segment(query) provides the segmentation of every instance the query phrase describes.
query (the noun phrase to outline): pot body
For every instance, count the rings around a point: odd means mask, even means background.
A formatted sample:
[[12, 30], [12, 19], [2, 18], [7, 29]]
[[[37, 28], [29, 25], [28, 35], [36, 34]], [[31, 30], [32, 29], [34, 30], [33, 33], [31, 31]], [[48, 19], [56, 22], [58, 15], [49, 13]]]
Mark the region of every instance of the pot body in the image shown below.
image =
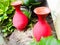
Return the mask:
[[18, 30], [22, 30], [27, 26], [28, 22], [28, 18], [20, 11], [16, 11], [14, 16], [13, 19], [13, 24]]
[[40, 42], [41, 37], [46, 37], [51, 35], [51, 29], [49, 25], [46, 20], [42, 19], [44, 20], [37, 20], [39, 21], [35, 24], [33, 34], [34, 32], [34, 36], [38, 42], [39, 40]]

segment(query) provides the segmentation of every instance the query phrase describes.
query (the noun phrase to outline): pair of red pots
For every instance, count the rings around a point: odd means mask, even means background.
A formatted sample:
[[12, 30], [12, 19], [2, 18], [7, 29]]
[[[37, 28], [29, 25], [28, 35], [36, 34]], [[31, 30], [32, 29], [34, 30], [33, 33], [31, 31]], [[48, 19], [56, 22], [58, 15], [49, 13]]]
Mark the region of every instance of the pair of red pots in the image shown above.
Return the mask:
[[[37, 14], [38, 18], [38, 21], [35, 25], [33, 29], [33, 33], [34, 37], [36, 40], [36, 41], [40, 41], [41, 37], [46, 37], [51, 36], [51, 29], [49, 24], [47, 23], [46, 18], [49, 13], [50, 13], [50, 9], [47, 7], [38, 7], [34, 9], [34, 13]], [[16, 1], [18, 2], [14, 2], [10, 5], [14, 6], [15, 10], [16, 10], [15, 13], [14, 17], [13, 18], [13, 24], [17, 29], [21, 31], [26, 27], [28, 23], [28, 19], [25, 14], [24, 15], [20, 9], [20, 5], [21, 7], [22, 2]]]

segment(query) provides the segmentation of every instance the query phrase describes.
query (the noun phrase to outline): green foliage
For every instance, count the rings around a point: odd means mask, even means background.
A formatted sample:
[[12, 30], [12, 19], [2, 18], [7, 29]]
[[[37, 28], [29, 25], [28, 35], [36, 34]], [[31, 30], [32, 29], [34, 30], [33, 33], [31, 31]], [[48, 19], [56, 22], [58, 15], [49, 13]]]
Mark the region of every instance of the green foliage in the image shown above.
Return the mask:
[[12, 24], [12, 20], [14, 8], [10, 5], [12, 1], [15, 1], [13, 0], [0, 0], [0, 26], [2, 30], [2, 32], [4, 35], [5, 36], [6, 36], [12, 33], [15, 28], [14, 28]]
[[40, 4], [40, 2], [38, 2], [35, 0], [19, 0], [23, 2], [23, 5], [28, 6], [34, 5], [33, 4], [33, 2], [35, 6], [36, 5]]
[[60, 40], [58, 40], [51, 36], [52, 37], [43, 38], [39, 41], [41, 42], [38, 42], [34, 41], [29, 44], [32, 45], [60, 45]]
[[25, 15], [30, 19], [31, 17], [31, 13], [27, 10], [22, 10]]
[[35, 0], [20, 0], [22, 1], [24, 5], [29, 6], [30, 4], [35, 2]]

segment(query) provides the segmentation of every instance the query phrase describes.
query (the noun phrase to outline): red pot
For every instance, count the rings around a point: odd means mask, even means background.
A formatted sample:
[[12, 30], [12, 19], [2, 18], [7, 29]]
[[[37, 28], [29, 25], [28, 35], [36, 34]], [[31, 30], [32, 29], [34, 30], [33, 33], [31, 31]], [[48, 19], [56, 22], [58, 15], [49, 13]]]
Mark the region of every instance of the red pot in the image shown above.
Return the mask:
[[36, 41], [40, 41], [41, 37], [46, 37], [51, 36], [52, 32], [51, 34], [51, 28], [49, 24], [47, 23], [46, 18], [49, 13], [50, 13], [50, 9], [46, 7], [38, 7], [34, 9], [34, 11], [37, 15], [38, 17], [38, 21], [35, 25], [33, 31], [34, 39], [35, 37]]
[[15, 2], [14, 2], [10, 5], [14, 6], [15, 10], [15, 13], [13, 19], [13, 24], [17, 29], [21, 31], [22, 30], [26, 27], [28, 23], [28, 19], [24, 13], [23, 15], [23, 13], [20, 9], [20, 7], [22, 3], [21, 1], [17, 1]]

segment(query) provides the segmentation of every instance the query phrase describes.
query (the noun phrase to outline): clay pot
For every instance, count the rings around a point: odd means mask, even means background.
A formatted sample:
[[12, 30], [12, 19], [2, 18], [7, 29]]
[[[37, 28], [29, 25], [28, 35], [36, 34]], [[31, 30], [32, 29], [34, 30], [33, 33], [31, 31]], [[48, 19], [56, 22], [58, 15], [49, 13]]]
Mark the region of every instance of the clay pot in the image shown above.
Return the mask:
[[13, 24], [16, 28], [16, 29], [21, 31], [26, 27], [28, 23], [28, 19], [26, 15], [21, 11], [20, 7], [22, 3], [21, 1], [15, 1], [17, 2], [12, 2], [11, 5], [14, 6], [15, 9], [15, 13], [13, 17]]
[[46, 18], [49, 13], [50, 13], [50, 9], [47, 7], [38, 7], [34, 9], [34, 13], [37, 14], [38, 18], [38, 21], [35, 25], [33, 31], [34, 39], [35, 37], [36, 41], [40, 41], [41, 37], [46, 37], [51, 36], [52, 32], [51, 34], [51, 28], [49, 24], [47, 23]]

